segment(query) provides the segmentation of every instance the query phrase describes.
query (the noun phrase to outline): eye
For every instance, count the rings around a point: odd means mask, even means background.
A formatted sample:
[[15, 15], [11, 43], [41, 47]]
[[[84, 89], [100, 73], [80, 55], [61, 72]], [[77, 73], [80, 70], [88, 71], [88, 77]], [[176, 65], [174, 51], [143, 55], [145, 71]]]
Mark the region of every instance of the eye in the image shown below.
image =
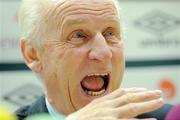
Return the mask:
[[107, 42], [111, 44], [115, 44], [119, 43], [120, 39], [121, 38], [117, 36], [120, 36], [118, 32], [117, 33], [118, 30], [111, 28], [107, 28], [105, 32], [104, 31], [104, 36]]
[[114, 36], [114, 32], [112, 31], [108, 31], [107, 33], [106, 31], [106, 36]]
[[77, 38], [75, 39], [82, 38], [86, 38], [86, 35], [81, 31], [76, 31], [72, 33], [72, 38]]
[[81, 30], [76, 30], [78, 31], [74, 31], [69, 35], [68, 40], [68, 42], [74, 44], [81, 44], [86, 42], [88, 37], [88, 36], [85, 32]]
[[104, 33], [105, 38], [106, 37], [110, 37], [115, 36], [115, 30], [112, 28], [107, 28]]

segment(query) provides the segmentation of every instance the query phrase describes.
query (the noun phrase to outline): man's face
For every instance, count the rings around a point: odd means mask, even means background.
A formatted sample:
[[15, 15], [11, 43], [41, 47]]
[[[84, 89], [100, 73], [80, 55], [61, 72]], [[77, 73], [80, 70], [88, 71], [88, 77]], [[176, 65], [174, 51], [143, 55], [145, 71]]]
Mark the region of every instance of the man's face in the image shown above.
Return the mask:
[[44, 80], [47, 91], [47, 95], [49, 100], [54, 107], [64, 114], [68, 114], [83, 107], [84, 106], [94, 99], [101, 97], [109, 93], [118, 88], [121, 82], [123, 76], [124, 68], [123, 42], [120, 37], [121, 31], [120, 32], [119, 18], [116, 10], [111, 0], [66, 0], [59, 2], [55, 2], [52, 4], [48, 14], [51, 16], [50, 24], [58, 23], [56, 27], [52, 27], [53, 29], [49, 30], [47, 37], [43, 45], [44, 49], [41, 60], [42, 60], [42, 70], [41, 74]]

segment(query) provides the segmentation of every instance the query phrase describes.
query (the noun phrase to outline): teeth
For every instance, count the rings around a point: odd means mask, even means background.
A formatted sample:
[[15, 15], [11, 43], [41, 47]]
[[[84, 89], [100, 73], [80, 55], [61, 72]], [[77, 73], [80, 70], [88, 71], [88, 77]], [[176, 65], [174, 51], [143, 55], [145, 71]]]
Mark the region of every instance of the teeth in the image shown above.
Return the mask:
[[104, 93], [105, 91], [105, 89], [100, 90], [102, 91], [96, 91], [98, 92], [92, 91], [84, 91], [89, 95], [94, 96], [98, 96]]
[[91, 74], [87, 75], [88, 77], [93, 76], [105, 76], [109, 74], [107, 73], [94, 73], [96, 74]]
[[[101, 95], [106, 91], [104, 87], [103, 89], [102, 89], [98, 91], [84, 90], [87, 95], [93, 96], [97, 96]], [[87, 75], [88, 77], [95, 76], [103, 76], [101, 77], [106, 76], [109, 74], [107, 73], [95, 73]]]

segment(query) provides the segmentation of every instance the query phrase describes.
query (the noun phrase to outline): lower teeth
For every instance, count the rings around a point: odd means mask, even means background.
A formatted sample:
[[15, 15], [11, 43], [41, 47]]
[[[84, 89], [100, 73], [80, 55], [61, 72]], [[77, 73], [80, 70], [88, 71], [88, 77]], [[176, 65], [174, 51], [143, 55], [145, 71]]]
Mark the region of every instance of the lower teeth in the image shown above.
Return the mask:
[[104, 93], [105, 91], [105, 89], [101, 89], [103, 90], [97, 92], [93, 91], [86, 91], [88, 90], [84, 91], [89, 95], [94, 96], [98, 96]]

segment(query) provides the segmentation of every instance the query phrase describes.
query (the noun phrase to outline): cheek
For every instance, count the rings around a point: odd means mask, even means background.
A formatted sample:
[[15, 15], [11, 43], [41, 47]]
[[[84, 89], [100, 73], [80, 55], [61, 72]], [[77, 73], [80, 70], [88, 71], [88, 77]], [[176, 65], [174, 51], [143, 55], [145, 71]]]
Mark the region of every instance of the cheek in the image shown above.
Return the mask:
[[83, 68], [84, 64], [86, 64], [87, 59], [88, 53], [86, 49], [80, 48], [71, 48], [67, 50], [66, 49], [63, 60], [65, 62], [61, 64], [64, 64], [66, 68], [70, 68], [69, 72], [70, 70], [73, 74], [74, 73], [78, 70]]
[[116, 74], [120, 74], [122, 77], [122, 75], [124, 71], [125, 63], [124, 53], [124, 49], [122, 48], [118, 48], [114, 50], [114, 56], [113, 61], [114, 59], [113, 64], [117, 64], [114, 66], [116, 67], [115, 70], [116, 68], [115, 72]]
[[62, 76], [65, 76], [69, 78], [71, 81], [72, 77], [75, 77], [75, 79], [77, 75], [76, 72], [79, 71], [82, 67], [83, 65], [84, 67], [84, 63], [86, 56], [87, 52], [82, 48], [68, 48], [64, 50], [62, 54], [61, 52], [61, 56], [60, 53], [58, 56], [58, 60], [56, 62], [56, 67], [59, 66], [58, 69], [59, 70], [58, 73], [62, 73], [61, 72], [65, 75]]
[[115, 62], [117, 64], [122, 64], [124, 61], [124, 46], [123, 45], [119, 45], [119, 46], [112, 48], [113, 58], [112, 58]]
[[67, 44], [67, 46], [65, 47], [63, 52], [65, 57], [68, 58], [73, 58], [79, 56], [77, 57], [81, 56], [85, 56], [87, 54], [89, 47], [85, 46], [76, 46], [71, 44]]
[[73, 49], [73, 52], [78, 56], [86, 56], [87, 52], [87, 50], [83, 48], [77, 48]]
[[112, 59], [113, 69], [112, 73], [113, 71], [113, 82], [112, 86], [113, 90], [117, 89], [120, 85], [123, 78], [124, 71], [125, 67], [124, 50], [123, 47], [116, 47], [118, 48], [114, 48], [113, 51], [113, 57]]

